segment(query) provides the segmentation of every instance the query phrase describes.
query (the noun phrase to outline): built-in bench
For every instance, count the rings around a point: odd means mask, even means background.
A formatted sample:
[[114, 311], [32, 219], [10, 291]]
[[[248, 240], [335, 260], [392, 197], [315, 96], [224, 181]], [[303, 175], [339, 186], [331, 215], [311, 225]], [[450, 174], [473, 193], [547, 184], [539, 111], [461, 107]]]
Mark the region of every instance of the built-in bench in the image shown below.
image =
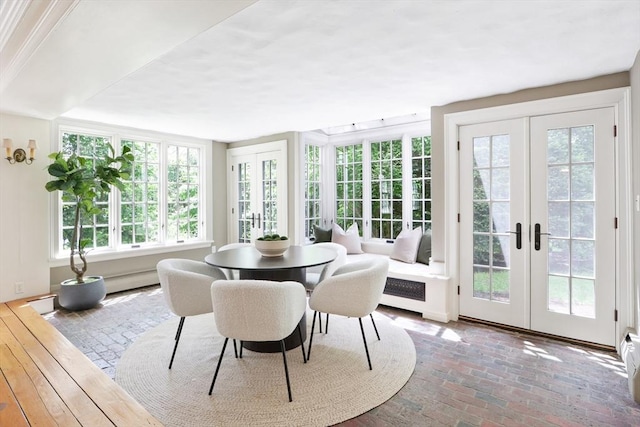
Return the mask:
[[156, 419], [114, 382], [28, 304], [28, 299], [0, 303], [0, 426], [18, 427], [35, 425], [48, 426], [163, 426], [160, 422]]
[[382, 241], [362, 241], [361, 246], [364, 254], [347, 254], [347, 263], [374, 257], [386, 257], [389, 261], [389, 269], [387, 281], [381, 304], [420, 313], [425, 318], [442, 322], [449, 322], [448, 299], [449, 278], [444, 276], [433, 273], [429, 265], [418, 263], [411, 264], [389, 258], [393, 249], [393, 244]]

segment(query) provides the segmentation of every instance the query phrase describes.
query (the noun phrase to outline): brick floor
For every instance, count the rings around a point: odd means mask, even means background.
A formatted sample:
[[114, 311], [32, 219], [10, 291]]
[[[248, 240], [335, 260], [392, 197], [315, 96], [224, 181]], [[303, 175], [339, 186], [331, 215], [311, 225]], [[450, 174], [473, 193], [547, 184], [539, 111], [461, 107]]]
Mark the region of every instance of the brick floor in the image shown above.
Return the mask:
[[[417, 314], [381, 306], [378, 310], [394, 319], [397, 324], [406, 329], [416, 345], [417, 361], [414, 373], [404, 388], [384, 404], [354, 419], [344, 422], [343, 426], [483, 426], [640, 426], [640, 405], [634, 402], [629, 394], [624, 366], [616, 353], [596, 350], [547, 338], [461, 321], [444, 324], [423, 319]], [[98, 308], [79, 312], [71, 312], [61, 309], [43, 316], [109, 376], [114, 377], [116, 363], [128, 346], [141, 334], [173, 316], [168, 309], [158, 285], [146, 288], [109, 295]]]

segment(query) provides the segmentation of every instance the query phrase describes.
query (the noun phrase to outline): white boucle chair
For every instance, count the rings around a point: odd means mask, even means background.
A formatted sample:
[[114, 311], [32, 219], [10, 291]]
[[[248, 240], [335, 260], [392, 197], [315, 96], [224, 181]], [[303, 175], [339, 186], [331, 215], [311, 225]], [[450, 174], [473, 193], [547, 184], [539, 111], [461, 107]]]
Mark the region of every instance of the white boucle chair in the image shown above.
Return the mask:
[[173, 313], [180, 317], [180, 321], [175, 338], [175, 343], [169, 366], [170, 370], [172, 366], [185, 320], [185, 317], [212, 312], [212, 305], [210, 293], [211, 284], [214, 280], [225, 279], [226, 275], [220, 269], [210, 266], [203, 262], [186, 259], [179, 259], [173, 258], [159, 261], [157, 265], [157, 270], [165, 301]]
[[211, 396], [229, 338], [241, 340], [240, 358], [242, 355], [242, 341], [264, 342], [269, 341], [279, 341], [283, 358], [289, 401], [292, 402], [292, 397], [287, 365], [284, 339], [297, 329], [301, 345], [304, 363], [306, 363], [304, 345], [299, 324], [306, 310], [306, 292], [304, 287], [301, 283], [290, 281], [279, 282], [263, 280], [217, 280], [210, 286], [213, 309], [217, 330], [225, 339], [209, 391]]
[[[337, 269], [332, 276], [322, 280], [314, 290], [309, 299], [309, 306], [314, 312], [310, 339], [307, 357], [308, 360], [310, 356], [316, 318], [319, 313], [335, 314], [350, 317], [358, 317], [370, 371], [372, 368], [362, 321], [362, 317], [370, 315], [378, 339], [380, 339], [372, 314], [378, 305], [382, 296], [386, 282], [388, 270], [388, 259], [370, 259], [347, 264]], [[325, 328], [328, 329], [328, 320]]]
[[319, 282], [328, 277], [331, 277], [338, 268], [346, 264], [347, 260], [347, 249], [342, 245], [337, 243], [327, 242], [323, 242], [312, 245], [315, 247], [325, 248], [333, 251], [336, 253], [336, 257], [332, 262], [320, 266], [310, 267], [306, 269], [306, 276], [305, 287], [307, 291], [312, 292]]

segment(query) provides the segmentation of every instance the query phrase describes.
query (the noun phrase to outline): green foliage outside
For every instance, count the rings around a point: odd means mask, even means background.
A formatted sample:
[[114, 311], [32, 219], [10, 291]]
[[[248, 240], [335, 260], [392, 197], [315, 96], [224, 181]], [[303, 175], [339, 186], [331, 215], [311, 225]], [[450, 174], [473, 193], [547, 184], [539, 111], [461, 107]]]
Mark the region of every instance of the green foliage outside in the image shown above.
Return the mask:
[[[370, 143], [371, 163], [364, 166], [364, 147], [363, 143], [335, 147], [336, 163], [336, 223], [345, 229], [355, 222], [362, 232], [364, 217], [364, 192], [363, 175], [365, 167], [371, 170], [371, 186], [370, 205], [372, 238], [395, 238], [403, 228], [403, 198], [412, 197], [412, 227], [422, 226], [423, 230], [431, 229], [431, 136], [411, 138], [411, 159], [403, 158], [402, 140], [389, 140]], [[404, 162], [410, 162], [412, 173], [412, 189], [403, 188], [403, 166]], [[307, 195], [308, 213], [315, 212], [315, 205], [312, 206], [315, 187], [309, 186]], [[309, 173], [308, 180], [316, 177]], [[311, 223], [308, 228], [309, 234], [312, 230]], [[313, 159], [311, 154], [307, 160]]]
[[[77, 283], [84, 283], [84, 275], [87, 269], [86, 246], [94, 240], [84, 232], [83, 226], [91, 222], [97, 216], [105, 215], [103, 211], [108, 194], [113, 186], [123, 189], [124, 185], [122, 181], [130, 176], [133, 161], [134, 157], [129, 147], [123, 147], [121, 155], [116, 156], [112, 146], [107, 143], [108, 151], [97, 157], [92, 157], [80, 155], [66, 151], [54, 152], [48, 156], [54, 161], [47, 167], [47, 171], [54, 179], [46, 183], [45, 187], [48, 192], [61, 191], [65, 202], [71, 202], [63, 213], [73, 217], [73, 228], [69, 236], [70, 248], [70, 267], [76, 276]], [[75, 260], [77, 254], [82, 262], [82, 267], [77, 266]]]

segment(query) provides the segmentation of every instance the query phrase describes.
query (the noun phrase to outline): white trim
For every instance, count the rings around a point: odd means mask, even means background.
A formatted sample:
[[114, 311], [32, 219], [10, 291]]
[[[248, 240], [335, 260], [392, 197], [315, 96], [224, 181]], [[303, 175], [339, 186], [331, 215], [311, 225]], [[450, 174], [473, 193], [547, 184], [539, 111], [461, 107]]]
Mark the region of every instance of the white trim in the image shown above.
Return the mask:
[[426, 120], [407, 124], [402, 124], [351, 132], [342, 134], [327, 136], [327, 140], [332, 144], [339, 145], [355, 141], [385, 139], [400, 139], [404, 134], [415, 135], [431, 135], [431, 124], [430, 120]]
[[[459, 211], [459, 170], [457, 144], [459, 126], [515, 118], [527, 117], [605, 107], [613, 107], [617, 110], [618, 140], [617, 178], [619, 184], [625, 183], [625, 187], [618, 188], [617, 207], [619, 226], [618, 257], [616, 289], [618, 314], [618, 321], [616, 327], [616, 334], [619, 338], [626, 328], [633, 325], [633, 274], [630, 270], [633, 266], [633, 244], [631, 235], [632, 229], [633, 208], [630, 197], [631, 170], [630, 107], [630, 88], [618, 88], [606, 90], [480, 109], [444, 114], [444, 153], [446, 174], [444, 178], [445, 186], [444, 245], [445, 263], [444, 274], [451, 277], [449, 293], [456, 296], [459, 282], [459, 263], [458, 259], [459, 225], [457, 221], [457, 215]], [[459, 313], [458, 298], [454, 297], [450, 299], [450, 311], [452, 319], [457, 320]], [[630, 302], [624, 304], [623, 298]]]
[[[213, 203], [208, 184], [212, 178], [212, 144], [209, 140], [126, 127], [114, 126], [100, 123], [62, 118], [52, 121], [51, 143], [52, 151], [59, 151], [62, 133], [69, 132], [109, 138], [116, 152], [120, 151], [122, 139], [160, 144], [159, 156], [160, 170], [159, 182], [160, 192], [158, 204], [161, 224], [166, 224], [166, 202], [165, 195], [167, 188], [166, 150], [169, 145], [197, 148], [200, 152], [200, 186], [199, 190], [200, 204], [199, 214], [200, 240], [188, 240], [183, 243], [166, 242], [164, 233], [160, 232], [158, 242], [143, 244], [138, 248], [120, 244], [119, 228], [120, 220], [119, 203], [109, 201], [110, 233], [110, 241], [111, 247], [98, 249], [87, 255], [89, 261], [116, 259], [125, 257], [118, 255], [133, 256], [182, 250], [187, 245], [192, 248], [209, 246], [213, 237], [211, 229], [209, 214], [212, 210]], [[68, 251], [63, 251], [59, 246], [62, 234], [59, 204], [60, 198], [58, 192], [52, 192], [50, 196], [51, 228], [51, 236], [55, 236], [55, 240], [50, 242], [50, 262], [53, 267], [63, 260], [68, 260]], [[119, 195], [119, 189], [114, 189], [112, 193], [115, 196]]]
[[[275, 158], [280, 162], [277, 167], [278, 179], [278, 219], [278, 228], [281, 234], [288, 234], [288, 167], [288, 161], [287, 140], [279, 140], [268, 142], [227, 149], [226, 154], [226, 171], [229, 184], [227, 194], [227, 205], [229, 209], [227, 213], [227, 242], [231, 243], [236, 241], [237, 230], [235, 228], [237, 224], [236, 217], [237, 213], [232, 213], [232, 209], [236, 206], [237, 192], [235, 176], [232, 172], [232, 168], [234, 164], [234, 157], [245, 156], [253, 156], [270, 155]], [[297, 242], [298, 236], [292, 236]]]
[[[210, 247], [215, 243], [211, 240], [205, 240], [207, 241], [187, 242], [180, 244], [157, 245], [141, 248], [130, 248], [115, 250], [107, 250], [91, 252], [87, 253], [87, 259], [88, 263], [115, 260], [138, 256], [142, 256], [196, 249]], [[60, 267], [69, 265], [69, 256], [50, 258], [49, 263], [49, 267]]]
[[0, 79], [0, 91], [5, 90], [20, 72], [27, 62], [55, 29], [69, 14], [79, 4], [80, 0], [67, 1], [59, 0], [51, 0], [44, 2], [8, 0], [0, 3], [0, 16], [3, 16], [0, 34], [0, 50], [4, 67], [3, 73]]

